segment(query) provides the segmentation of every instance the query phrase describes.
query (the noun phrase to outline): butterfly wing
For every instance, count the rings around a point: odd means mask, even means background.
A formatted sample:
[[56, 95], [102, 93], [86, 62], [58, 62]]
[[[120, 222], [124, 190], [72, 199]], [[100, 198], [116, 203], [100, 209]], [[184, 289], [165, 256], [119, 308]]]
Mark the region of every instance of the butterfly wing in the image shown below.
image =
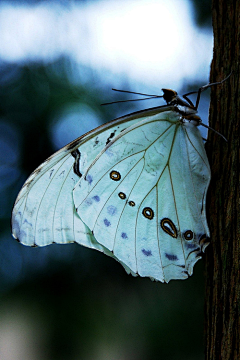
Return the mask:
[[94, 159], [110, 140], [124, 129], [134, 122], [139, 120], [133, 118], [123, 117], [100, 127], [79, 138], [66, 146], [49, 158], [34, 171], [27, 180], [19, 194], [15, 203], [12, 214], [12, 230], [13, 236], [19, 240], [22, 244], [33, 246], [42, 246], [54, 243], [67, 243], [75, 241], [88, 247], [103, 251], [112, 257], [114, 255], [97, 242], [89, 229], [80, 219], [75, 209], [72, 194], [73, 188], [84, 172]]
[[167, 282], [172, 279], [183, 279], [191, 275], [194, 263], [200, 258], [199, 253], [205, 248], [200, 242], [209, 235], [205, 214], [205, 197], [210, 178], [209, 166], [199, 131], [195, 125], [182, 124], [180, 115], [173, 111], [161, 111], [157, 113], [142, 117], [139, 122], [126, 129], [105, 147], [89, 167], [84, 175], [76, 185], [73, 194], [74, 202], [77, 212], [82, 220], [93, 233], [99, 243], [113, 253], [118, 260], [128, 266], [131, 271], [142, 276], [148, 276], [153, 279]]

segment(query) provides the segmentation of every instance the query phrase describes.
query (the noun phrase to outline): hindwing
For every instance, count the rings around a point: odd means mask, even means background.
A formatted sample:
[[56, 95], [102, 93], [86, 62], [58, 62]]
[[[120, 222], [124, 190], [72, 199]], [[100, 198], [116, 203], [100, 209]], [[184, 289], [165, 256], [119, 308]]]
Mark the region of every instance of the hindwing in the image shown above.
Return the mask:
[[84, 175], [75, 186], [73, 193], [75, 206], [80, 217], [93, 233], [98, 242], [113, 253], [115, 257], [128, 266], [134, 273], [167, 282], [171, 279], [183, 279], [191, 275], [194, 263], [199, 259], [199, 255], [204, 248], [200, 240], [209, 236], [205, 213], [205, 197], [210, 178], [210, 171], [199, 129], [193, 125], [181, 122], [181, 116], [173, 111], [161, 113], [143, 118], [137, 123], [126, 129], [116, 137], [101, 152], [89, 167]]

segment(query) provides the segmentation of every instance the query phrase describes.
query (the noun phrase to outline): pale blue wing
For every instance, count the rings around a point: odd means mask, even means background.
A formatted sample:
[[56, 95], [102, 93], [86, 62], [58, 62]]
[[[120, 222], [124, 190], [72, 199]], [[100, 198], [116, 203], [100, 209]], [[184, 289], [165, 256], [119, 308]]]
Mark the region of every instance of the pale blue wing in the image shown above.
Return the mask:
[[[28, 178], [18, 196], [13, 209], [12, 216], [12, 235], [25, 245], [36, 246], [42, 246], [54, 243], [67, 243], [75, 241], [86, 246], [103, 251], [103, 246], [97, 243], [88, 227], [81, 221], [76, 211], [73, 200], [73, 188], [83, 173], [89, 166], [95, 158], [111, 139], [132, 123], [139, 120], [125, 117], [100, 127], [74, 141], [53, 155], [37, 168]], [[106, 248], [104, 251], [109, 253]]]
[[174, 112], [162, 112], [142, 118], [140, 122], [128, 128], [116, 137], [98, 156], [89, 167], [74, 189], [74, 203], [80, 217], [93, 233], [97, 241], [106, 248], [113, 252], [114, 256], [129, 267], [133, 272], [142, 276], [148, 276], [154, 279], [167, 282], [172, 279], [183, 279], [191, 275], [194, 263], [199, 259], [199, 254], [204, 248], [200, 241], [209, 235], [205, 214], [205, 197], [210, 178], [210, 170], [200, 134], [197, 128], [182, 123], [181, 116]]

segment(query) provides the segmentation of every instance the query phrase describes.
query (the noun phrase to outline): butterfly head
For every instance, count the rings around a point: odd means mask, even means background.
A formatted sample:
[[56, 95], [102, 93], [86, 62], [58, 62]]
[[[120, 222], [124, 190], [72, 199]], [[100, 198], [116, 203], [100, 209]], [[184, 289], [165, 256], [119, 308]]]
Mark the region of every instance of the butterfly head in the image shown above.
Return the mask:
[[183, 109], [186, 108], [184, 111], [191, 111], [195, 113], [196, 113], [196, 110], [194, 106], [191, 101], [187, 98], [183, 98], [180, 96], [178, 94], [175, 90], [167, 89], [162, 89], [163, 93], [163, 98], [169, 106], [170, 105], [174, 105]]
[[164, 93], [163, 98], [167, 103], [168, 104], [169, 104], [173, 105], [177, 103], [177, 101], [178, 95], [176, 91], [169, 89], [162, 89], [163, 93]]
[[202, 122], [201, 118], [197, 115], [196, 116], [197, 111], [192, 105], [183, 99], [178, 95], [176, 91], [169, 89], [162, 89], [163, 93], [164, 93], [163, 97], [165, 101], [166, 101], [168, 105], [173, 105], [175, 106], [175, 110], [182, 115], [182, 122], [187, 124], [191, 123], [193, 125], [198, 126]]

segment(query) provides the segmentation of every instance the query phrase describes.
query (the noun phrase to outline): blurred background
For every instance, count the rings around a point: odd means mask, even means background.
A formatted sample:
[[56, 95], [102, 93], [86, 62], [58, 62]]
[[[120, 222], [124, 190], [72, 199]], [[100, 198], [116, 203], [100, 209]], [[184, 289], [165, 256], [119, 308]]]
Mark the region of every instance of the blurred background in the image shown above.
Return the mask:
[[[102, 103], [132, 98], [132, 95], [113, 92], [114, 88], [161, 95], [161, 88], [172, 88], [181, 93], [189, 92], [208, 82], [212, 55], [211, 0], [144, 0], [20, 1], [0, 1], [0, 232], [0, 360], [156, 360], [197, 360], [204, 359], [203, 332], [203, 305], [204, 301], [203, 260], [194, 267], [194, 276], [184, 281], [172, 281], [168, 284], [153, 282], [149, 279], [132, 277], [114, 260], [96, 251], [84, 248], [76, 244], [62, 245], [53, 245], [43, 248], [29, 248], [20, 244], [12, 238], [10, 222], [12, 208], [16, 197], [28, 175], [51, 154], [77, 137], [103, 123], [133, 111], [163, 104], [161, 100], [156, 100], [99, 106]], [[200, 114], [205, 124], [208, 118], [209, 94], [203, 94], [200, 106]]]

